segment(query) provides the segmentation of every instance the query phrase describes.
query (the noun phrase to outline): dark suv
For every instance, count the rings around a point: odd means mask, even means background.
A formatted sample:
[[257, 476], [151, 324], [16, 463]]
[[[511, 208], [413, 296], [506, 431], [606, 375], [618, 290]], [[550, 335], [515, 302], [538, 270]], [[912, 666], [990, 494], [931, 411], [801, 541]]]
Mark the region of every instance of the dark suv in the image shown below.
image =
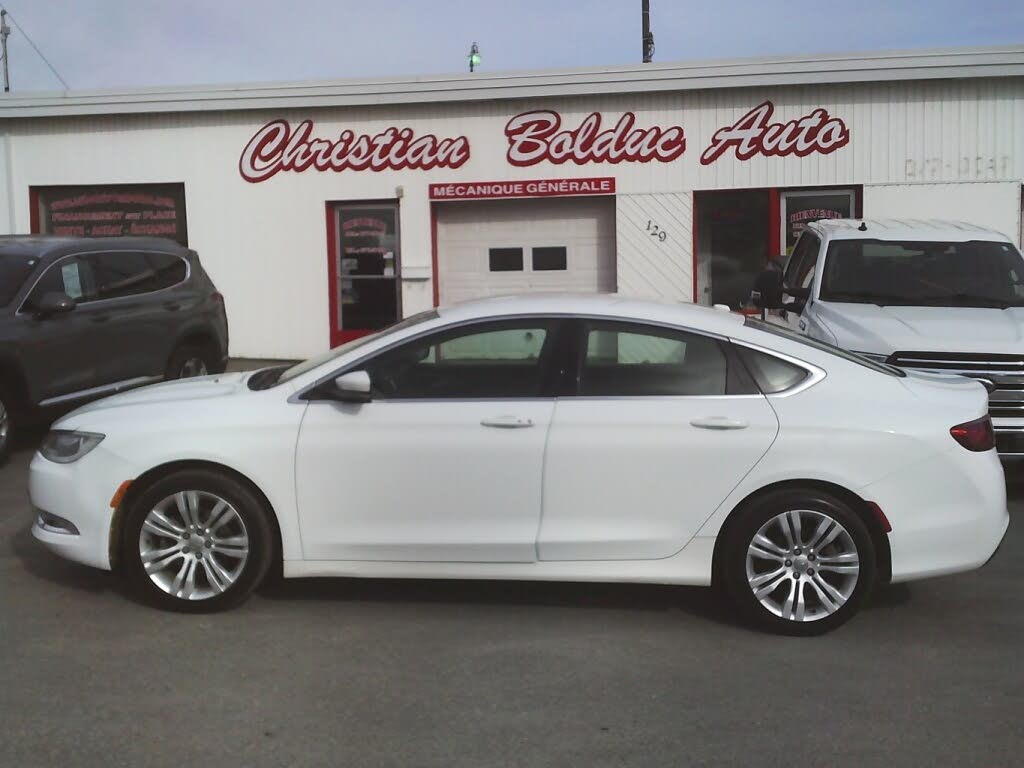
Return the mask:
[[0, 236], [0, 460], [9, 449], [14, 426], [121, 390], [161, 380], [223, 372], [227, 359], [228, 331], [223, 298], [202, 267], [196, 253], [168, 240], [155, 238], [70, 238], [43, 236]]

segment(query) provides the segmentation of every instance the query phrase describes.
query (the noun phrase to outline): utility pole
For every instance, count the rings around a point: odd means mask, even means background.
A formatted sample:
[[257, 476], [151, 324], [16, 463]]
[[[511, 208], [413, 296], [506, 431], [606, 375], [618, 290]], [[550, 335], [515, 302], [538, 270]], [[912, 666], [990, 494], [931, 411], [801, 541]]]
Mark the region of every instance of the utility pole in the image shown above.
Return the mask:
[[650, 19], [650, 0], [642, 0], [642, 59], [643, 63], [651, 63], [653, 58], [654, 50], [654, 37], [651, 30]]
[[10, 92], [7, 40], [11, 30], [6, 21], [7, 11], [0, 8], [0, 59], [2, 59], [2, 63], [4, 87], [4, 93]]

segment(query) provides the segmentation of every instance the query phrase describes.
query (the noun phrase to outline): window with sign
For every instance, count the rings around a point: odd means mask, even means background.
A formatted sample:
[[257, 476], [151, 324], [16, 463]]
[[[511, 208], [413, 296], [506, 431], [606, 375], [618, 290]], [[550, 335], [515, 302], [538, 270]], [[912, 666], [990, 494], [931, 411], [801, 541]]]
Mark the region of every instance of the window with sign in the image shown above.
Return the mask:
[[824, 219], [851, 218], [854, 214], [854, 192], [850, 190], [794, 190], [781, 193], [782, 228], [785, 253], [790, 254], [808, 223]]
[[338, 331], [368, 331], [388, 327], [401, 317], [399, 272], [400, 266], [398, 203], [349, 204], [336, 207], [337, 310], [336, 327]]

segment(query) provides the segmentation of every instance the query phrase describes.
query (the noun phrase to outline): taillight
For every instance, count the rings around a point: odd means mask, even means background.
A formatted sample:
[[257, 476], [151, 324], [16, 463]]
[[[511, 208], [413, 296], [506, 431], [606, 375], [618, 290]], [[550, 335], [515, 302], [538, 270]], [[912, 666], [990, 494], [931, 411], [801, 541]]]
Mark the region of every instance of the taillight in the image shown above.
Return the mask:
[[962, 446], [971, 451], [979, 452], [991, 450], [995, 447], [995, 438], [991, 418], [987, 415], [981, 418], [954, 426], [949, 430], [952, 437]]

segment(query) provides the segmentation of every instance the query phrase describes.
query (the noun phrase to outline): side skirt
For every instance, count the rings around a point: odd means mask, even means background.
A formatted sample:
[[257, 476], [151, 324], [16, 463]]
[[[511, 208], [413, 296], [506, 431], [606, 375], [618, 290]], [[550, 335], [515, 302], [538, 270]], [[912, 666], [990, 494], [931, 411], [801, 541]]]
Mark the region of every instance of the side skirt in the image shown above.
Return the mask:
[[675, 556], [659, 560], [629, 561], [542, 561], [531, 563], [408, 562], [380, 561], [319, 561], [287, 560], [282, 564], [285, 578], [332, 577], [431, 579], [518, 580], [585, 582], [624, 582], [710, 586], [715, 537], [696, 537]]

